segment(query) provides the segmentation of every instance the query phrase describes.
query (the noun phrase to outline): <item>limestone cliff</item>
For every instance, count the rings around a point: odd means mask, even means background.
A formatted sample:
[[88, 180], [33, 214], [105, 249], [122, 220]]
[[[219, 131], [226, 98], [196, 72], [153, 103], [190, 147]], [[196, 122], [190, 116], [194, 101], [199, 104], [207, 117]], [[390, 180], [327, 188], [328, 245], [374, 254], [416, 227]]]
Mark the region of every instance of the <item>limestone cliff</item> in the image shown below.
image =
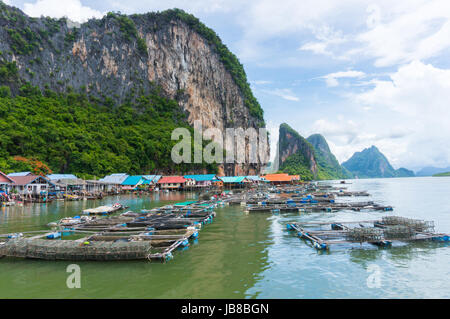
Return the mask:
[[351, 178], [352, 174], [346, 169], [340, 165], [333, 153], [332, 153], [326, 140], [321, 134], [313, 134], [306, 139], [313, 146], [315, 158], [318, 164], [319, 168], [319, 179], [340, 179]]
[[287, 124], [284, 123], [280, 125], [279, 131], [278, 152], [278, 166], [280, 170], [292, 174], [300, 174], [302, 179], [316, 179], [318, 174], [318, 166], [314, 156], [314, 150], [311, 144]]
[[[21, 85], [27, 82], [42, 89], [50, 89], [57, 92], [78, 91], [96, 97], [112, 107], [116, 103], [134, 100], [158, 86], [164, 96], [176, 100], [191, 124], [196, 120], [202, 120], [204, 128], [216, 127], [222, 130], [228, 127], [257, 128], [265, 126], [262, 109], [250, 90], [243, 67], [232, 53], [222, 43], [216, 34], [191, 15], [176, 9], [162, 12], [128, 16], [111, 13], [99, 20], [93, 19], [80, 25], [73, 24], [66, 19], [30, 18], [17, 9], [7, 6], [0, 1], [0, 45], [1, 57], [5, 63], [16, 63], [19, 80], [12, 81], [0, 80], [0, 85], [9, 85], [13, 94], [18, 92]], [[241, 165], [227, 165], [224, 169], [228, 175], [260, 173], [261, 164], [245, 164]]]
[[325, 180], [351, 178], [351, 173], [341, 166], [331, 151], [325, 138], [319, 134], [314, 134], [305, 139], [287, 124], [280, 125], [278, 148], [275, 161], [276, 169], [291, 174], [299, 174], [303, 180]]

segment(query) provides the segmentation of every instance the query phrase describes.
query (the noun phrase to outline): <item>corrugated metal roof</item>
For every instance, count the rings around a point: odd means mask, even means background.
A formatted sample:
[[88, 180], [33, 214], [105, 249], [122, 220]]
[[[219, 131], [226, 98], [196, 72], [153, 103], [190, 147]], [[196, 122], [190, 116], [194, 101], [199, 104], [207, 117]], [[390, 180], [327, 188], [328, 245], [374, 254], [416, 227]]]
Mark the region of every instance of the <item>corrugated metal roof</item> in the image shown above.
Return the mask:
[[113, 174], [106, 176], [102, 179], [99, 180], [99, 181], [112, 184], [121, 184], [127, 179], [129, 175], [124, 173], [120, 173], [118, 174]]
[[31, 175], [27, 176], [18, 176], [12, 177], [10, 178], [14, 181], [14, 185], [24, 186], [30, 184], [34, 181], [39, 178], [41, 178], [47, 183], [54, 184], [45, 178], [46, 177], [35, 175]]
[[153, 182], [156, 183], [160, 180], [158, 179], [161, 179], [162, 175], [143, 175], [144, 178]]
[[32, 175], [31, 172], [14, 172], [16, 173], [11, 173], [7, 175], [10, 177], [16, 177], [27, 176]]
[[49, 174], [51, 175], [47, 175], [46, 177], [51, 180], [58, 180], [62, 179], [67, 180], [74, 179], [78, 179], [77, 176], [76, 176], [72, 174]]
[[186, 179], [182, 176], [163, 176], [158, 182], [158, 183], [163, 184], [183, 183], [187, 182], [186, 181]]
[[254, 181], [266, 181], [263, 177], [259, 176], [246, 176], [247, 179]]
[[247, 177], [243, 176], [233, 176], [231, 177], [218, 177], [225, 183], [242, 183], [245, 179]]
[[216, 175], [214, 174], [200, 174], [198, 175], [184, 175], [184, 178], [191, 179], [195, 180], [196, 182], [205, 181], [213, 181], [217, 180]]
[[121, 185], [126, 186], [135, 186], [142, 183], [144, 180], [143, 176], [141, 175], [138, 175], [134, 176], [129, 176], [123, 181]]

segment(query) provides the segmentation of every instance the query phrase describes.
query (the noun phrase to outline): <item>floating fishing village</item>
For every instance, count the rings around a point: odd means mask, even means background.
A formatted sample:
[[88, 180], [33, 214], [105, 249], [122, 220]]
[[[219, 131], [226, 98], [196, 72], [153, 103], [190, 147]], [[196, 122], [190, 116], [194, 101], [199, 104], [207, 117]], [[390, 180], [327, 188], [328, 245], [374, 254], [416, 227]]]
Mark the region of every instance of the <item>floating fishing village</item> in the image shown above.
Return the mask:
[[[346, 181], [330, 184], [301, 181], [299, 176], [284, 174], [272, 174], [257, 176], [222, 177], [214, 175], [158, 176], [154, 175], [140, 176], [129, 176], [125, 174], [113, 174], [95, 183], [80, 180], [73, 176], [35, 176], [28, 173], [9, 174], [2, 174], [3, 197], [10, 200], [3, 202], [3, 206], [50, 202], [54, 200], [86, 200], [124, 192], [165, 192], [187, 190], [198, 190], [200, 195], [197, 200], [186, 201], [160, 207], [138, 211], [128, 211], [126, 206], [119, 203], [83, 210], [79, 215], [60, 219], [50, 223], [42, 230], [18, 232], [0, 235], [0, 256], [48, 260], [96, 261], [143, 260], [165, 262], [173, 259], [175, 250], [186, 250], [192, 242], [197, 242], [201, 230], [215, 221], [217, 208], [233, 205], [239, 206], [247, 214], [274, 214], [293, 213], [297, 215], [346, 211], [362, 212], [373, 211], [383, 214], [379, 219], [348, 222], [335, 221], [331, 222], [286, 223], [286, 231], [294, 233], [317, 250], [329, 250], [331, 246], [342, 245], [347, 246], [369, 244], [389, 248], [393, 242], [407, 242], [425, 240], [448, 243], [450, 235], [434, 232], [434, 222], [401, 217], [392, 215], [394, 208], [366, 200], [340, 201], [344, 197], [366, 198], [371, 195], [365, 191], [346, 191]], [[94, 184], [97, 188], [88, 188]]]

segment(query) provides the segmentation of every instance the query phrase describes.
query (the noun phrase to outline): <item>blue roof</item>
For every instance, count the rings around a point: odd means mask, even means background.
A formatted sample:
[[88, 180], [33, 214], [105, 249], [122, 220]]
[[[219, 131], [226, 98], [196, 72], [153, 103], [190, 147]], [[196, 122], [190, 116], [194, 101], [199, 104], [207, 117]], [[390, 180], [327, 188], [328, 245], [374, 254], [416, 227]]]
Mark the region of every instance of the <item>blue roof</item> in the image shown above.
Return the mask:
[[150, 181], [156, 183], [162, 178], [162, 175], [143, 175], [143, 176], [145, 179]]
[[184, 175], [184, 178], [188, 179], [192, 179], [196, 181], [196, 182], [203, 181], [216, 181], [217, 179], [216, 175], [214, 174], [203, 174], [199, 175]]
[[223, 181], [225, 183], [242, 183], [246, 177], [244, 176], [234, 176], [230, 177], [219, 177], [219, 179]]
[[12, 173], [7, 175], [7, 176], [12, 177], [16, 177], [27, 176], [31, 174], [31, 172], [18, 172], [16, 173]]
[[135, 176], [128, 176], [121, 184], [121, 185], [126, 186], [134, 186], [140, 184], [145, 180], [142, 175], [137, 175]]
[[51, 180], [69, 179], [78, 179], [75, 175], [71, 174], [49, 174], [51, 175], [47, 175], [46, 177]]

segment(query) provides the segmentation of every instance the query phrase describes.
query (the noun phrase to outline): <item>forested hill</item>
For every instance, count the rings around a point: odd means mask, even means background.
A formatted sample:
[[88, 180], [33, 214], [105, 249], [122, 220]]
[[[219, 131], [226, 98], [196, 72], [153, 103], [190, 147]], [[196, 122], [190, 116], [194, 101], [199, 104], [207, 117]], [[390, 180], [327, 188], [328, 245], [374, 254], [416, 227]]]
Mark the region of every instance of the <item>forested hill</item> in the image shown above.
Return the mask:
[[340, 179], [351, 178], [352, 174], [346, 169], [340, 165], [333, 153], [332, 153], [326, 140], [321, 134], [313, 134], [306, 139], [313, 146], [316, 160], [319, 166], [319, 174], [321, 179]]
[[280, 171], [294, 175], [300, 175], [303, 180], [310, 180], [317, 179], [318, 175], [318, 166], [314, 154], [314, 150], [311, 144], [296, 131], [286, 123], [282, 123], [279, 128], [278, 155], [277, 157], [279, 162], [278, 165]]
[[[205, 127], [217, 127], [221, 129], [228, 127], [265, 127], [262, 109], [251, 91], [243, 67], [215, 33], [193, 16], [177, 9], [161, 12], [127, 16], [119, 13], [109, 13], [101, 19], [93, 19], [79, 26], [66, 19], [32, 18], [0, 1], [0, 83], [2, 134], [0, 157], [0, 170], [12, 170], [26, 162], [13, 160], [17, 156], [44, 162], [53, 170], [62, 173], [84, 173], [99, 175], [115, 172], [143, 173], [200, 169], [196, 166], [176, 167], [170, 160], [170, 135], [173, 128], [180, 126], [191, 126], [195, 120], [202, 120]], [[245, 163], [227, 168], [229, 174], [258, 174], [262, 165]]]
[[177, 127], [185, 127], [193, 131], [187, 124], [185, 115], [175, 101], [153, 94], [141, 98], [132, 105], [125, 104], [112, 108], [91, 100], [85, 95], [75, 93], [57, 94], [51, 91], [46, 91], [42, 95], [39, 89], [24, 86], [19, 97], [11, 97], [3, 91], [0, 104], [0, 169], [6, 173], [14, 171], [28, 171], [34, 168], [33, 162], [42, 162], [55, 172], [70, 172], [85, 176], [102, 176], [107, 173], [116, 172], [124, 172], [140, 174], [144, 172], [183, 172], [195, 170], [217, 171], [217, 165], [200, 164], [196, 165], [175, 164], [170, 160], [171, 148], [176, 142], [171, 140], [170, 132]]
[[277, 158], [279, 162], [278, 165], [280, 171], [291, 174], [300, 175], [303, 180], [308, 180], [317, 179], [321, 180], [350, 178], [351, 174], [341, 167], [329, 148], [328, 144], [323, 136], [319, 134], [315, 134], [305, 139], [296, 131], [284, 122], [280, 127], [279, 131], [278, 154]]
[[368, 178], [401, 177], [410, 177], [414, 176], [414, 172], [403, 168], [396, 170], [392, 167], [387, 158], [380, 152], [376, 146], [371, 146], [373, 147], [367, 148], [360, 152], [356, 152], [350, 159], [341, 165], [348, 169], [355, 177], [362, 178]]

